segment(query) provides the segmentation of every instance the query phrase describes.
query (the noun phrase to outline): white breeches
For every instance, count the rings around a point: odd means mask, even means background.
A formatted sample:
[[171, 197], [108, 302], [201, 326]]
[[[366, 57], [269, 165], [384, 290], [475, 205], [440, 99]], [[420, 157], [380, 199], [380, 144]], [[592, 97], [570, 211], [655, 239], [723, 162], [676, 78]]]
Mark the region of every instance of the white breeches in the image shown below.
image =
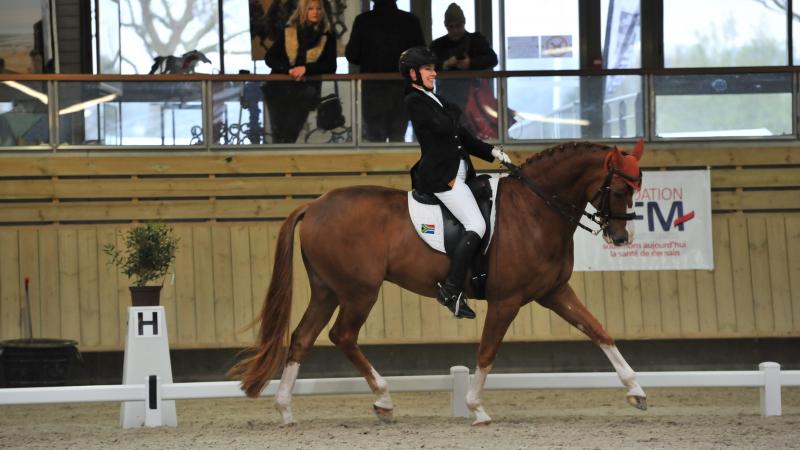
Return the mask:
[[464, 227], [466, 231], [473, 231], [482, 238], [485, 233], [486, 226], [476, 201], [469, 188], [465, 183], [466, 175], [467, 171], [465, 162], [461, 160], [454, 184], [451, 190], [437, 193], [433, 193], [461, 223]]

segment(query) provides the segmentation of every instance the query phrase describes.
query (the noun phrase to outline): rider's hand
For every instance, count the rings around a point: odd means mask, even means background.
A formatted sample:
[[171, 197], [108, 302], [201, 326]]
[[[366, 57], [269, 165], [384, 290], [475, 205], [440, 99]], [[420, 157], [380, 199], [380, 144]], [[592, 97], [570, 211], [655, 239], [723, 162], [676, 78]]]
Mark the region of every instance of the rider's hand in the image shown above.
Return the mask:
[[492, 157], [493, 156], [498, 159], [501, 163], [511, 163], [511, 161], [508, 155], [500, 148], [496, 146], [491, 150]]
[[289, 75], [291, 75], [295, 81], [301, 81], [305, 76], [306, 71], [306, 67], [304, 66], [298, 66], [291, 68], [289, 71]]

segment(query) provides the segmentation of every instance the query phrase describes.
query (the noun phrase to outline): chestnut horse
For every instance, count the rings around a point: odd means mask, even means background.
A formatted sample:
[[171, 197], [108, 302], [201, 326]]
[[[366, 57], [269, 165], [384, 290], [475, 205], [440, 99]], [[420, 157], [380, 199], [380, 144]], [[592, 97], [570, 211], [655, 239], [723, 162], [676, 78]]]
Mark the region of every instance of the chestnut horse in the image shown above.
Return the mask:
[[[445, 277], [449, 264], [447, 256], [430, 248], [417, 235], [408, 217], [407, 192], [382, 187], [357, 186], [333, 190], [292, 212], [280, 228], [271, 283], [260, 316], [259, 338], [246, 357], [229, 371], [249, 397], [257, 397], [282, 364], [284, 368], [274, 400], [285, 424], [292, 423], [291, 394], [301, 362], [335, 311], [340, 310], [328, 336], [359, 370], [377, 398], [373, 407], [379, 418], [391, 421], [393, 407], [386, 381], [379, 375], [356, 344], [358, 336], [385, 280], [424, 296], [435, 297], [437, 282]], [[629, 404], [646, 410], [646, 397], [633, 371], [618, 350], [611, 336], [583, 305], [568, 284], [573, 268], [573, 234], [588, 202], [599, 211], [594, 220], [607, 241], [621, 246], [630, 240], [626, 224], [634, 190], [640, 188], [641, 174], [638, 164], [643, 148], [641, 141], [631, 156], [615, 147], [586, 142], [559, 145], [536, 154], [518, 168], [510, 164], [513, 174], [500, 180], [497, 198], [496, 230], [487, 253], [488, 278], [486, 287], [487, 313], [477, 357], [477, 367], [465, 400], [475, 416], [474, 424], [489, 424], [491, 419], [482, 406], [481, 392], [505, 333], [522, 306], [534, 300], [585, 333], [606, 354], [626, 389]], [[292, 295], [292, 268], [294, 229], [301, 220], [299, 235], [303, 259], [310, 280], [311, 300], [287, 347]]]

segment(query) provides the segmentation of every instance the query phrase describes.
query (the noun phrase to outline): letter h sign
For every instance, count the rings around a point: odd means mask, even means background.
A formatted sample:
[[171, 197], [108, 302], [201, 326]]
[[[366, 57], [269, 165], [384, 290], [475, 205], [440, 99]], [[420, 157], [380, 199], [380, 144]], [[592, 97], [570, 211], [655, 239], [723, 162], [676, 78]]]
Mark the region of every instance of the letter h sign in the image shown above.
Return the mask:
[[160, 325], [159, 321], [160, 317], [160, 311], [153, 309], [155, 310], [139, 311], [137, 313], [137, 337], [156, 337], [160, 336]]

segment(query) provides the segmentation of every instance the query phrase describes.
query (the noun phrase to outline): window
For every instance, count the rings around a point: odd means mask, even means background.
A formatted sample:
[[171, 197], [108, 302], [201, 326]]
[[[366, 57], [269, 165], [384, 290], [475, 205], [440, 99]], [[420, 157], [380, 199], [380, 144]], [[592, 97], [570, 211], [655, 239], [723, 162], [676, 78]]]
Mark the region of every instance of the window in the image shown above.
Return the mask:
[[580, 40], [578, 6], [578, 0], [564, 0], [557, 2], [542, 0], [505, 0], [505, 70], [558, 70], [579, 68], [579, 44]]
[[786, 7], [774, 6], [783, 2], [751, 0], [664, 0], [664, 65], [670, 68], [686, 67], [759, 66], [784, 65], [788, 63]]
[[432, 39], [436, 39], [447, 34], [447, 31], [444, 22], [445, 11], [451, 3], [456, 3], [462, 8], [465, 18], [465, 29], [469, 32], [476, 32], [475, 19], [475, 7], [474, 0], [463, 0], [459, 1], [447, 0], [432, 0], [431, 5]]

